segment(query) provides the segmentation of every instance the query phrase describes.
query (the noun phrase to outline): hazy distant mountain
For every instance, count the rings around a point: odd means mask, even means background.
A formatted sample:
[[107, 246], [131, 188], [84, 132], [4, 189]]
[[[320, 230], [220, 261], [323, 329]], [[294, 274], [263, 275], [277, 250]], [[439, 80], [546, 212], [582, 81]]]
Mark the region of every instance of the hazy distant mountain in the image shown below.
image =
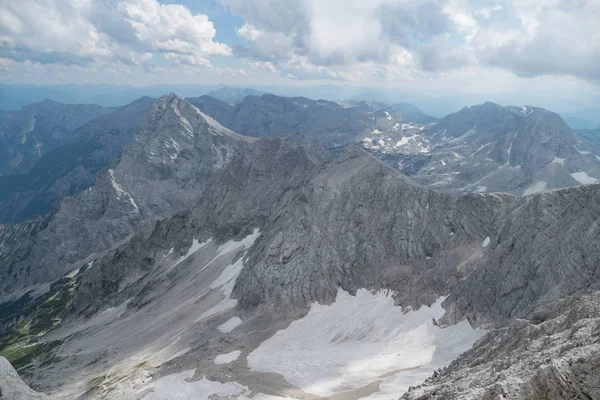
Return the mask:
[[313, 100], [302, 97], [282, 97], [270, 94], [264, 94], [260, 96], [248, 96], [238, 103], [232, 106], [208, 96], [187, 99], [193, 104], [228, 128], [245, 135], [254, 137], [273, 136], [284, 136], [300, 134], [310, 136], [329, 146], [337, 146], [358, 142], [367, 135], [377, 132], [399, 131], [402, 124], [410, 123], [412, 117], [417, 114], [417, 119], [428, 118], [425, 114], [416, 113], [405, 113], [397, 111], [394, 106], [376, 102], [335, 102], [323, 100]]
[[358, 94], [352, 96], [347, 99], [353, 101], [373, 101], [383, 103], [391, 103], [389, 97], [379, 92], [369, 91], [371, 92], [362, 92]]
[[112, 111], [97, 105], [62, 104], [49, 100], [27, 105], [19, 111], [7, 113], [0, 115], [0, 175], [22, 174], [26, 172], [39, 160], [42, 155], [72, 139], [75, 130], [85, 123], [102, 115], [106, 115]]
[[596, 148], [600, 150], [600, 126], [599, 128], [593, 129], [583, 129], [577, 130], [575, 131], [578, 136], [595, 146]]
[[220, 100], [226, 102], [233, 102], [241, 100], [247, 96], [252, 95], [259, 96], [265, 93], [262, 91], [250, 88], [234, 87], [229, 87], [225, 86], [220, 88], [209, 91], [206, 95]]
[[586, 119], [568, 115], [569, 114], [561, 114], [565, 122], [572, 130], [590, 129], [600, 128], [600, 123], [591, 121]]
[[56, 201], [85, 189], [93, 185], [98, 172], [120, 157], [124, 148], [130, 143], [155, 100], [150, 98], [142, 98], [107, 115], [102, 116], [88, 122], [73, 132], [73, 140], [44, 154], [28, 172], [22, 175], [0, 177], [0, 224], [16, 222], [48, 213]]
[[179, 85], [155, 85], [140, 87], [125, 85], [91, 84], [47, 85], [15, 84], [0, 84], [0, 110], [18, 110], [26, 105], [48, 99], [58, 102], [69, 104], [87, 104], [92, 103], [107, 107], [122, 106], [142, 97], [158, 97], [171, 91], [176, 91], [183, 96], [198, 96], [223, 85], [197, 85], [193, 84]]
[[408, 129], [401, 141], [381, 135], [372, 136], [371, 141], [364, 141], [366, 147], [377, 153], [425, 186], [444, 191], [501, 191], [521, 195], [544, 190], [597, 182], [600, 178], [600, 157], [595, 149], [576, 135], [557, 114], [533, 106], [515, 107], [504, 107], [489, 102], [478, 106], [466, 107], [456, 113], [447, 116], [430, 125]]

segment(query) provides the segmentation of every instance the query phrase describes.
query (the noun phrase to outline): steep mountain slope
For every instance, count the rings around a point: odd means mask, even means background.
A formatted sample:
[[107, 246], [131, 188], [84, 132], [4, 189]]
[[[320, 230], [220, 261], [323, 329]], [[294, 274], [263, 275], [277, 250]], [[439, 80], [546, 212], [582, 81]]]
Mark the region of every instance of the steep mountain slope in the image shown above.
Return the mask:
[[0, 177], [0, 223], [14, 223], [48, 213], [56, 202], [67, 196], [72, 195], [93, 185], [98, 172], [120, 157], [124, 149], [130, 142], [139, 129], [155, 99], [142, 98], [107, 115], [94, 119], [75, 130], [71, 141], [42, 155], [36, 164], [24, 175]]
[[[596, 182], [600, 177], [600, 159], [595, 149], [577, 136], [558, 115], [543, 109], [529, 106], [519, 107], [503, 107], [493, 103], [485, 103], [478, 106], [466, 107], [457, 113], [449, 115], [429, 126], [413, 131], [413, 135], [404, 139], [398, 151], [394, 148], [373, 148], [388, 153], [382, 157], [392, 164], [397, 164], [402, 171], [412, 176], [417, 182], [440, 191], [496, 192], [502, 191], [518, 195], [528, 195], [542, 190], [560, 188]], [[409, 151], [415, 147], [419, 151]]]
[[520, 400], [533, 399], [596, 399], [600, 397], [600, 377], [596, 371], [600, 361], [600, 292], [596, 291], [583, 296], [573, 296], [540, 307], [532, 316], [531, 320], [520, 319], [504, 328], [492, 331], [448, 367], [437, 372], [421, 386], [413, 388], [401, 398], [406, 400], [445, 399], [458, 399], [467, 400], [508, 398]]
[[0, 175], [12, 175], [26, 173], [39, 160], [42, 155], [66, 142], [72, 137], [75, 130], [88, 121], [111, 112], [111, 110], [95, 105], [74, 105], [57, 103], [49, 100], [27, 105], [19, 111], [5, 114], [0, 116]]
[[37, 220], [3, 228], [0, 249], [1, 292], [5, 294], [27, 286], [41, 284], [60, 277], [71, 269], [81, 265], [88, 256], [108, 249], [158, 220], [193, 205], [202, 189], [205, 178], [228, 163], [234, 153], [253, 140], [238, 135], [223, 127], [178, 96], [173, 94], [162, 98], [155, 103], [138, 133], [117, 164], [99, 175], [94, 186], [70, 198], [65, 198], [56, 212]]

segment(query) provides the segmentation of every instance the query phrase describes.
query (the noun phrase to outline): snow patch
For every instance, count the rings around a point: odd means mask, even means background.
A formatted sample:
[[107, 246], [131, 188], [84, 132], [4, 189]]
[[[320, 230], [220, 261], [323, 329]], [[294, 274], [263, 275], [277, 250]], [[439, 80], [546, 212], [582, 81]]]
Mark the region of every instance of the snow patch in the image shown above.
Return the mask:
[[482, 247], [485, 248], [489, 245], [490, 241], [490, 237], [488, 235], [484, 240], [482, 244]]
[[461, 353], [470, 348], [475, 341], [484, 334], [483, 330], [473, 329], [466, 320], [450, 327], [440, 328], [435, 322], [445, 314], [441, 304], [445, 297], [439, 298], [431, 307], [423, 306], [415, 311], [395, 307], [391, 293], [380, 292], [373, 294], [364, 289], [358, 290], [355, 297], [340, 289], [334, 303], [328, 306], [314, 303], [306, 316], [294, 322], [263, 343], [247, 357], [249, 366], [252, 370], [282, 374], [288, 382], [310, 394], [325, 396], [351, 391], [383, 379], [379, 393], [368, 398], [398, 398], [412, 385], [419, 385], [437, 368], [446, 366]]
[[[206, 242], [200, 243], [197, 239], [193, 238], [192, 244], [185, 255], [180, 257], [168, 270], [170, 270], [174, 268], [190, 256], [208, 244], [212, 241], [212, 238], [209, 238]], [[163, 257], [165, 257], [171, 253], [172, 248], [168, 254]]]
[[577, 152], [581, 154], [586, 155], [590, 154], [590, 151], [585, 151], [580, 149], [579, 145], [575, 145], [574, 147]]
[[216, 398], [222, 398], [242, 400], [298, 400], [291, 397], [284, 397], [268, 395], [261, 393], [251, 396], [251, 390], [247, 387], [236, 382], [221, 382], [209, 380], [205, 376], [201, 379], [197, 381], [188, 381], [194, 376], [195, 370], [189, 370], [163, 377], [143, 387], [138, 393], [140, 394], [152, 390], [141, 398], [143, 400], [208, 400]]
[[[210, 289], [214, 289], [219, 288], [224, 298], [217, 304], [202, 314], [195, 322], [200, 321], [235, 307], [237, 304], [237, 299], [230, 298], [236, 280], [243, 267], [243, 258], [239, 258], [236, 262], [226, 267], [217, 279], [210, 284]], [[259, 229], [255, 229], [252, 234], [247, 236], [243, 240], [238, 242], [230, 241], [219, 247], [215, 258], [223, 254], [241, 248], [246, 249], [252, 246], [255, 241], [260, 235]]]
[[242, 323], [242, 320], [238, 317], [234, 316], [228, 320], [224, 323], [218, 326], [218, 330], [223, 333], [227, 333], [230, 332]]
[[226, 364], [230, 363], [236, 360], [237, 360], [241, 353], [241, 351], [237, 350], [232, 352], [224, 354], [220, 354], [215, 357], [214, 363], [219, 365]]
[[564, 160], [565, 162], [566, 158], [560, 158], [555, 156], [551, 164], [557, 164], [564, 165]]
[[546, 189], [547, 183], [546, 181], [540, 181], [525, 189], [522, 196], [526, 196], [534, 194], [542, 191]]
[[147, 394], [141, 399], [146, 400], [166, 400], [179, 399], [184, 400], [188, 399], [201, 400], [207, 400], [217, 396], [224, 397], [244, 398], [240, 396], [250, 395], [250, 390], [246, 387], [235, 382], [229, 382], [223, 383], [209, 380], [204, 377], [197, 381], [187, 381], [194, 376], [194, 370], [189, 370], [183, 372], [166, 376], [159, 379], [143, 388], [140, 392], [153, 388], [153, 392]]
[[111, 182], [112, 187], [114, 188], [117, 194], [117, 199], [121, 199], [122, 197], [126, 197], [129, 201], [132, 206], [136, 209], [138, 209], [138, 207], [134, 200], [130, 194], [124, 190], [122, 188], [116, 181], [114, 174], [114, 170], [113, 169], [109, 169], [108, 171], [110, 176]]
[[526, 106], [522, 106], [520, 111], [521, 113], [522, 114], [526, 116], [530, 115], [535, 111], [532, 109], [528, 109], [528, 107]]
[[599, 179], [589, 176], [586, 172], [582, 171], [578, 171], [580, 172], [571, 173], [571, 176], [579, 182], [579, 183], [584, 184], [590, 184], [597, 183]]
[[167, 359], [167, 362], [182, 356], [189, 352], [191, 349], [191, 347], [187, 347], [176, 353]]

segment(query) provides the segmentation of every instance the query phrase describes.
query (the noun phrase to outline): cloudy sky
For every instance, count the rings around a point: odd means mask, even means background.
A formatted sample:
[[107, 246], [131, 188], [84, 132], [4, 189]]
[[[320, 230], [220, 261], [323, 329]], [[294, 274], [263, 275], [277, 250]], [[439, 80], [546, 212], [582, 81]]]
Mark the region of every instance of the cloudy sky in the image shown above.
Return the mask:
[[293, 85], [329, 84], [381, 88], [439, 96], [454, 94], [482, 96], [512, 92], [531, 99], [557, 98], [561, 101], [583, 101], [597, 99], [600, 93], [600, 0], [236, 0], [0, 0], [0, 82], [5, 83], [118, 83], [140, 85], [163, 83], [222, 83], [236, 85], [288, 84]]

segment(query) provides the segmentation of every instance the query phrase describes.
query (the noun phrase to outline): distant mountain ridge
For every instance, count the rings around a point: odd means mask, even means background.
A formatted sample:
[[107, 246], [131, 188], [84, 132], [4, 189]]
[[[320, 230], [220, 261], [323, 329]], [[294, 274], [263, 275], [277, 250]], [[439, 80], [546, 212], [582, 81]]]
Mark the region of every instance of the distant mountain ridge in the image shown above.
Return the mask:
[[13, 175], [25, 173], [40, 159], [42, 155], [72, 139], [74, 130], [89, 121], [103, 115], [109, 114], [112, 110], [96, 105], [79, 105], [63, 104], [46, 99], [42, 102], [30, 104], [18, 111], [3, 113], [0, 117], [0, 175]]
[[0, 176], [0, 223], [13, 223], [38, 216], [42, 216], [51, 211], [56, 202], [67, 196], [72, 195], [93, 185], [98, 172], [120, 157], [124, 148], [129, 144], [139, 129], [144, 118], [156, 99], [142, 98], [109, 114], [101, 116], [84, 124], [74, 131], [70, 141], [42, 155], [35, 165], [23, 175]]
[[229, 87], [225, 86], [218, 89], [212, 90], [206, 93], [206, 95], [220, 100], [226, 102], [234, 102], [242, 100], [246, 97], [250, 95], [259, 96], [266, 92], [250, 88], [234, 87]]
[[415, 111], [405, 113], [397, 111], [394, 106], [375, 102], [341, 103], [324, 100], [313, 100], [302, 97], [282, 97], [270, 94], [264, 94], [260, 96], [248, 96], [232, 107], [209, 96], [203, 96], [187, 99], [193, 104], [231, 129], [244, 135], [257, 137], [268, 136], [285, 136], [299, 134], [313, 137], [328, 146], [341, 146], [351, 143], [357, 143], [366, 135], [374, 131], [386, 131], [397, 130], [403, 121], [409, 122]]
[[506, 192], [518, 195], [525, 195], [548, 189], [560, 188], [596, 182], [600, 179], [600, 156], [595, 148], [580, 138], [567, 126], [559, 115], [540, 108], [529, 106], [516, 107], [512, 106], [503, 107], [494, 103], [488, 102], [481, 105], [466, 107], [429, 125], [408, 131], [406, 140], [401, 147], [389, 146], [384, 136], [382, 145], [368, 145], [385, 159], [423, 185], [442, 191]]

